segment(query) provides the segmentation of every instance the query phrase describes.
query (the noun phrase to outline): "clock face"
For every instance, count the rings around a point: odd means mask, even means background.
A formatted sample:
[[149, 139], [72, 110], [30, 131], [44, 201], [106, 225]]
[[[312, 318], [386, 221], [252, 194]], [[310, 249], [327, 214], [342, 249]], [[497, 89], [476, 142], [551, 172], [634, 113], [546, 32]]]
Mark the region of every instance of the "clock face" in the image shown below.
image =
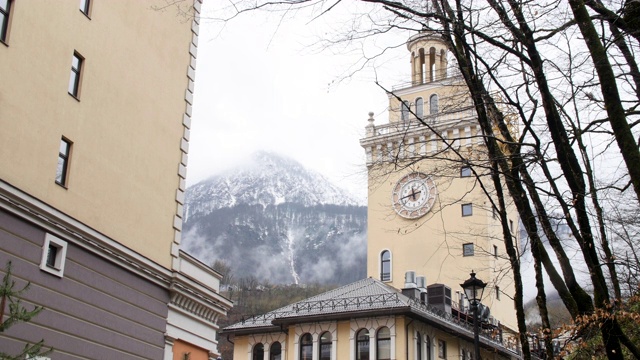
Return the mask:
[[392, 204], [395, 211], [402, 217], [410, 219], [415, 219], [421, 217], [429, 212], [435, 202], [437, 193], [435, 185], [431, 177], [423, 173], [415, 172], [407, 175], [400, 179], [393, 189], [392, 196]]

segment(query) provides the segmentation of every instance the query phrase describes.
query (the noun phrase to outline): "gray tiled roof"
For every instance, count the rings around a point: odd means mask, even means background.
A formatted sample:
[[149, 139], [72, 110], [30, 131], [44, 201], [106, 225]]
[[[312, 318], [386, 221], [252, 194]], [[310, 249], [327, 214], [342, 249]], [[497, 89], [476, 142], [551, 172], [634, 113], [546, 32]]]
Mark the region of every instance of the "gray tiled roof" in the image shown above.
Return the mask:
[[353, 312], [358, 312], [400, 308], [410, 308], [410, 299], [394, 288], [372, 278], [367, 278], [343, 286], [264, 314], [252, 317], [222, 329], [226, 331], [264, 327], [271, 327], [274, 320], [282, 320], [304, 316], [347, 314]]

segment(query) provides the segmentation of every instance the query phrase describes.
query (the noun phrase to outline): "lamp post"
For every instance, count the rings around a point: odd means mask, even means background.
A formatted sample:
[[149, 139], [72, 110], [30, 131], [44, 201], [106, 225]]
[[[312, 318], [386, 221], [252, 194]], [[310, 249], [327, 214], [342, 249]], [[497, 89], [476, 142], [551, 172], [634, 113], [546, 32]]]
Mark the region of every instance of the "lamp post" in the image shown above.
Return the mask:
[[474, 360], [480, 360], [479, 335], [479, 331], [478, 310], [480, 302], [482, 298], [483, 292], [487, 284], [475, 277], [475, 272], [471, 271], [471, 277], [464, 282], [461, 286], [464, 290], [465, 294], [471, 305], [473, 310], [474, 345], [474, 352], [475, 350]]

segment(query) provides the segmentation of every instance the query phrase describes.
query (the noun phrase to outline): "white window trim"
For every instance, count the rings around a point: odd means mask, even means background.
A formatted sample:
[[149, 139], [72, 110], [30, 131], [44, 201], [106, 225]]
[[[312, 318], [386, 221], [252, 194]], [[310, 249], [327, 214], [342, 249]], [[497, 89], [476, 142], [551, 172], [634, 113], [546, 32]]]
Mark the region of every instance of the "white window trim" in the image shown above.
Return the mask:
[[[48, 233], [46, 233], [45, 240], [42, 249], [42, 256], [41, 258], [40, 269], [51, 274], [62, 278], [63, 277], [66, 260], [67, 242]], [[50, 246], [58, 247], [58, 253], [57, 251], [54, 267], [47, 266], [47, 261], [48, 251]]]

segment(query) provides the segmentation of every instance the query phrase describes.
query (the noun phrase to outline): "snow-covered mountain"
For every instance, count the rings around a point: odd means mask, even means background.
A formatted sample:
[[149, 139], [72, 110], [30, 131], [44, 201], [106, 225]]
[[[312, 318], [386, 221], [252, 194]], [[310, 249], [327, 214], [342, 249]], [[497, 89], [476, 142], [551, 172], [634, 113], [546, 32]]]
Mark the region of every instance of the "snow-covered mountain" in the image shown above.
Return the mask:
[[215, 260], [224, 260], [232, 269], [232, 274], [235, 278], [252, 276], [275, 283], [306, 283], [313, 282], [343, 284], [365, 277], [366, 271], [366, 208], [345, 191], [334, 185], [323, 176], [307, 169], [295, 161], [272, 153], [260, 152], [253, 155], [250, 162], [187, 188], [185, 199], [185, 222], [183, 226], [183, 241], [186, 250], [206, 263], [211, 263]]
[[294, 160], [273, 153], [261, 151], [253, 154], [249, 161], [220, 175], [212, 177], [188, 188], [186, 192], [185, 217], [187, 221], [190, 216], [197, 214], [206, 214], [216, 209], [227, 208], [239, 205], [255, 205], [259, 204], [265, 207], [271, 205], [279, 205], [285, 203], [294, 203], [305, 206], [326, 205], [359, 206], [363, 205], [344, 190], [334, 185], [322, 175], [316, 172], [308, 170]]

